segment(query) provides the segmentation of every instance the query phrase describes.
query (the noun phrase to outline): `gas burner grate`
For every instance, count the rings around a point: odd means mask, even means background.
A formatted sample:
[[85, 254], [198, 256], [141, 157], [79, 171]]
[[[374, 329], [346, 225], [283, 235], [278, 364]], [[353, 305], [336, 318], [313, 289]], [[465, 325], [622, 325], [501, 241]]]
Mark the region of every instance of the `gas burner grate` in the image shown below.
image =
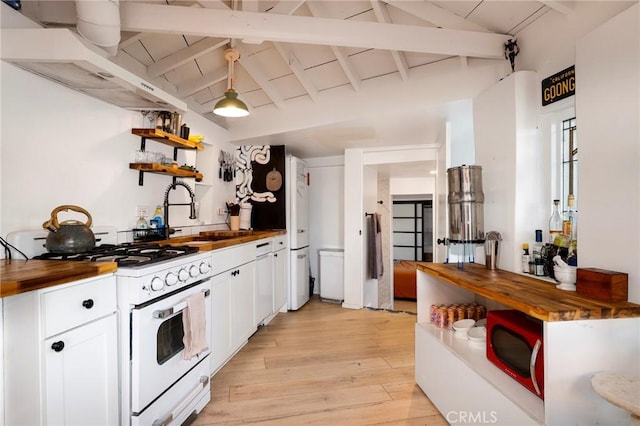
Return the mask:
[[91, 250], [86, 252], [70, 254], [60, 253], [46, 253], [34, 257], [34, 259], [49, 260], [88, 261], [105, 261], [116, 262], [119, 267], [128, 267], [141, 266], [155, 263], [198, 252], [197, 248], [188, 246], [163, 246], [156, 244], [134, 244], [127, 243], [118, 245], [105, 244], [98, 246]]

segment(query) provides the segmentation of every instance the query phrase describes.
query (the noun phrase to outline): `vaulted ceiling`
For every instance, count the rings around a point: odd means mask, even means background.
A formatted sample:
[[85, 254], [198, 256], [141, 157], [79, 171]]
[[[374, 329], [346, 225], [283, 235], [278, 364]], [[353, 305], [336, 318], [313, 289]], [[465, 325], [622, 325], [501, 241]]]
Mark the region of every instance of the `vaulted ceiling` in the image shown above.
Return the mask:
[[[327, 143], [297, 148], [303, 156], [333, 155], [348, 147], [349, 140], [376, 139], [380, 132], [392, 134], [399, 131], [428, 132], [424, 127], [441, 119], [444, 111], [435, 105], [418, 112], [418, 118], [406, 112], [402, 123], [392, 114], [367, 114], [367, 104], [374, 104], [374, 93], [411, 92], [417, 75], [428, 75], [434, 85], [450, 71], [444, 64], [466, 65], [471, 61], [504, 61], [504, 43], [546, 13], [571, 14], [572, 2], [554, 1], [438, 1], [362, 0], [358, 1], [252, 0], [149, 0], [119, 0], [120, 38], [113, 61], [159, 85], [187, 102], [188, 107], [224, 127], [239, 139], [259, 142], [291, 144], [293, 149], [300, 138], [325, 138]], [[227, 64], [222, 53], [229, 45], [240, 51], [233, 86], [252, 113], [247, 118], [223, 119], [212, 114], [211, 109], [227, 89]], [[23, 1], [22, 13], [46, 27], [76, 26], [76, 1]], [[300, 124], [277, 127], [264, 124], [283, 111]], [[359, 105], [353, 114], [341, 112], [341, 93], [349, 94], [345, 105]], [[314, 120], [309, 117], [320, 117], [333, 110], [333, 117]], [[317, 128], [325, 132], [312, 135], [309, 129]]]

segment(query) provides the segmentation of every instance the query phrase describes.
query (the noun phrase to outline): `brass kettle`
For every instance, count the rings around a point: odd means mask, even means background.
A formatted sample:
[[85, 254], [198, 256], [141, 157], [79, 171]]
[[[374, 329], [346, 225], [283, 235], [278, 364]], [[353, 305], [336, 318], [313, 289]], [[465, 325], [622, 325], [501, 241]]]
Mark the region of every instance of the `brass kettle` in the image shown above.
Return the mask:
[[[43, 228], [50, 231], [46, 239], [45, 247], [49, 252], [54, 253], [73, 254], [88, 251], [95, 247], [95, 236], [90, 228], [92, 222], [92, 218], [88, 211], [78, 206], [72, 205], [62, 205], [54, 209], [49, 220], [43, 223]], [[60, 211], [75, 211], [86, 215], [87, 219], [86, 223], [75, 220], [66, 220], [59, 224], [57, 216]]]

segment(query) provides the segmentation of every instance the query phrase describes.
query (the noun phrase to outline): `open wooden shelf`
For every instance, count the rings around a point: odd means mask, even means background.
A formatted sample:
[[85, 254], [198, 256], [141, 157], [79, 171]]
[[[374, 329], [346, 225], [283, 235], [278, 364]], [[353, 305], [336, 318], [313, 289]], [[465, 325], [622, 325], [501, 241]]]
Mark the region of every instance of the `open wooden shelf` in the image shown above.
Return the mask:
[[203, 150], [204, 148], [201, 143], [198, 143], [184, 139], [172, 134], [157, 129], [137, 128], [132, 128], [132, 134], [159, 142], [168, 145], [175, 147], [173, 148]]
[[130, 163], [129, 168], [143, 172], [147, 172], [166, 175], [170, 176], [188, 178], [195, 178], [196, 182], [200, 182], [203, 178], [203, 174], [199, 172], [195, 172], [167, 166], [155, 163]]

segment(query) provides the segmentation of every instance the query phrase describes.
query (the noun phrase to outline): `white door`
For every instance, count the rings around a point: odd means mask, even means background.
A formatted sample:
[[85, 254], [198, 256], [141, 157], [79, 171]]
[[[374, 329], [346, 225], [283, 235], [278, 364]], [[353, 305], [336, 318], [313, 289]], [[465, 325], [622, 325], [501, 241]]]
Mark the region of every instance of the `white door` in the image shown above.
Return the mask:
[[254, 316], [255, 314], [254, 286], [255, 266], [256, 262], [252, 261], [225, 273], [232, 275], [231, 286], [231, 328], [232, 348], [234, 351], [245, 343], [250, 336], [255, 332], [256, 328]]
[[134, 308], [131, 313], [131, 344], [132, 348], [131, 363], [131, 411], [139, 413], [158, 396], [203, 359], [210, 351], [206, 350], [198, 356], [187, 360], [183, 358], [184, 351], [183, 334], [184, 336], [183, 311], [186, 307], [185, 298], [201, 291], [205, 296], [205, 318], [206, 336], [210, 336], [211, 302], [210, 294], [211, 284], [209, 280], [147, 305]]
[[440, 144], [437, 154], [437, 159], [436, 163], [437, 167], [436, 180], [436, 190], [433, 199], [434, 230], [433, 235], [433, 263], [444, 263], [448, 256], [448, 246], [436, 243], [438, 239], [446, 239], [448, 235], [447, 202], [447, 172], [448, 164], [447, 151], [450, 137], [449, 124], [447, 122], [446, 141]]
[[[273, 309], [273, 313], [280, 311], [286, 303], [287, 299], [287, 250], [279, 250], [274, 253], [274, 286]], [[284, 310], [286, 311], [286, 306], [284, 306]]]
[[259, 257], [256, 261], [255, 301], [255, 322], [258, 325], [273, 312], [273, 276], [274, 272], [273, 263], [274, 260], [273, 253], [269, 253]]
[[117, 325], [116, 314], [106, 317], [50, 338], [44, 341], [45, 381], [44, 385], [45, 401], [45, 425], [111, 425], [118, 424], [118, 400]]
[[306, 163], [296, 157], [290, 156], [288, 160], [289, 162], [287, 181], [288, 182], [287, 195], [289, 206], [288, 212], [289, 216], [288, 230], [290, 237], [290, 242], [289, 246], [292, 248], [299, 248], [308, 246], [309, 242], [308, 238], [308, 206], [309, 202], [308, 193], [308, 183], [307, 179], [308, 169]]
[[212, 315], [211, 324], [211, 348], [210, 346], [211, 369], [210, 373], [212, 374], [218, 370], [232, 353], [231, 342], [231, 308], [230, 304], [231, 296], [230, 290], [231, 280], [231, 276], [229, 272], [225, 272], [213, 277], [211, 281], [212, 285], [211, 296], [211, 311]]
[[309, 291], [309, 263], [308, 248], [302, 248], [304, 249], [291, 250], [290, 254], [291, 276], [290, 296], [289, 301], [290, 303], [289, 310], [298, 310], [308, 301], [310, 296]]

